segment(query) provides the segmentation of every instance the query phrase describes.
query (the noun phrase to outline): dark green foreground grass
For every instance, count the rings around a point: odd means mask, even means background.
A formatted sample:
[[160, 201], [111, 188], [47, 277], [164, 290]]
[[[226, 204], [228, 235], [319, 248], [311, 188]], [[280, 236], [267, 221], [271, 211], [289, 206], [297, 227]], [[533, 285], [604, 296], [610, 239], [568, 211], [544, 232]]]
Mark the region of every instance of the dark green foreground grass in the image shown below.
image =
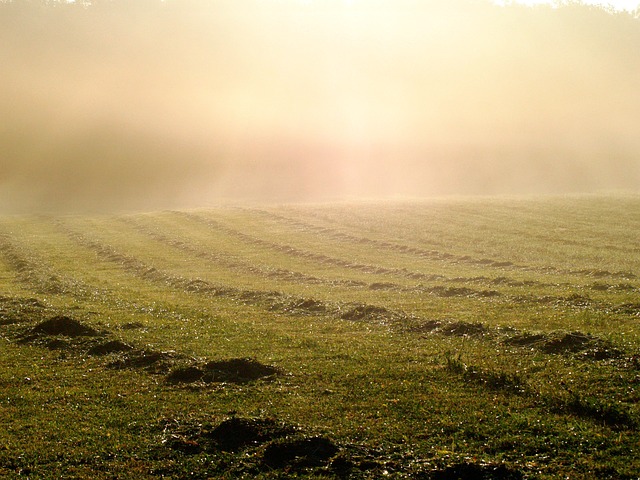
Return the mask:
[[[640, 197], [525, 198], [236, 208], [99, 217], [4, 216], [0, 225], [0, 477], [59, 478], [381, 478], [639, 478], [640, 316]], [[92, 329], [91, 335], [57, 334], [42, 330], [54, 318]]]

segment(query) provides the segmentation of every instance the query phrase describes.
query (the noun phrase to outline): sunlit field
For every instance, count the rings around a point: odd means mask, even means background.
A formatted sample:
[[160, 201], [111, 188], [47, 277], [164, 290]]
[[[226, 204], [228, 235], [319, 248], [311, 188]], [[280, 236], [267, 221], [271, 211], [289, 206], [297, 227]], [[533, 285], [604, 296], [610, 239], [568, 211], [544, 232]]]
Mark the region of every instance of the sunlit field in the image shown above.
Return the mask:
[[0, 0], [0, 478], [67, 479], [223, 478], [448, 479], [640, 479], [640, 453], [640, 136], [638, 132], [640, 61], [640, 9], [630, 1], [597, 8], [593, 1], [391, 0]]
[[640, 196], [574, 196], [568, 197], [490, 198], [235, 207], [114, 215], [0, 216], [0, 476], [39, 478], [414, 478], [437, 479], [478, 478], [597, 478], [634, 479], [640, 476], [639, 446], [640, 314], [640, 259], [637, 233], [640, 229]]

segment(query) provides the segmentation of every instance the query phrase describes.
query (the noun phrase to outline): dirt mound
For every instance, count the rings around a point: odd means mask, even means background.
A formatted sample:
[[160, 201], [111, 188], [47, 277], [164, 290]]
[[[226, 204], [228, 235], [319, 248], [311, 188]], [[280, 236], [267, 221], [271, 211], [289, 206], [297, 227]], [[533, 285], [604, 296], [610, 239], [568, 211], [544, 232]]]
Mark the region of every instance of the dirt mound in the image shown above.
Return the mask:
[[201, 292], [211, 290], [212, 286], [211, 284], [203, 280], [199, 279], [195, 279], [187, 282], [185, 286], [185, 290], [191, 292]]
[[59, 338], [55, 338], [47, 340], [44, 344], [45, 347], [51, 350], [68, 350], [72, 348], [71, 344], [67, 341]]
[[573, 332], [555, 336], [551, 338], [539, 347], [542, 352], [554, 354], [580, 354], [584, 359], [595, 360], [604, 360], [623, 357], [623, 352], [618, 349], [608, 342], [592, 335], [586, 334], [579, 332]]
[[478, 322], [476, 323], [472, 323], [461, 321], [459, 321], [443, 325], [438, 330], [445, 335], [450, 336], [483, 336], [489, 333], [489, 329], [483, 324]]
[[246, 383], [264, 378], [269, 378], [281, 372], [278, 368], [260, 363], [254, 359], [246, 358], [236, 358], [232, 359], [219, 361], [211, 361], [205, 364], [195, 364], [179, 367], [173, 370], [167, 375], [166, 382], [170, 384], [188, 384], [197, 382], [201, 382], [206, 384], [213, 383]]
[[130, 351], [133, 347], [121, 341], [117, 340], [113, 340], [105, 343], [101, 343], [90, 348], [87, 353], [90, 355], [94, 355], [99, 356]]
[[460, 321], [455, 322], [443, 320], [430, 320], [413, 327], [408, 331], [416, 333], [437, 333], [448, 336], [458, 336], [462, 337], [467, 336], [482, 337], [491, 333], [491, 330], [483, 324], [479, 322], [472, 323], [468, 322]]
[[170, 372], [166, 378], [166, 382], [171, 384], [192, 383], [202, 380], [205, 375], [204, 371], [197, 367], [189, 366], [185, 367], [178, 368]]
[[548, 339], [547, 335], [541, 334], [535, 334], [525, 333], [523, 334], [514, 336], [505, 340], [504, 343], [508, 345], [524, 347], [539, 345]]
[[342, 313], [341, 318], [345, 320], [360, 321], [368, 321], [385, 319], [390, 317], [391, 313], [386, 308], [362, 304], [364, 305], [358, 305]]
[[110, 368], [119, 369], [144, 369], [152, 373], [158, 373], [165, 374], [177, 360], [183, 357], [172, 352], [162, 352], [151, 350], [132, 350], [113, 362], [106, 365]]
[[256, 446], [280, 438], [284, 437], [295, 432], [294, 428], [271, 418], [263, 419], [234, 417], [224, 421], [205, 436], [212, 441], [215, 448], [224, 451], [236, 451], [248, 446]]
[[327, 311], [327, 306], [320, 301], [312, 299], [304, 299], [295, 301], [284, 307], [284, 310], [299, 313], [313, 313], [311, 314], [326, 313]]
[[462, 463], [460, 464], [452, 465], [440, 470], [434, 471], [430, 477], [433, 480], [454, 480], [463, 479], [486, 480], [518, 480], [524, 478], [522, 473], [516, 470], [512, 470], [503, 464], [488, 464]]
[[319, 436], [271, 443], [267, 446], [264, 452], [263, 459], [264, 464], [271, 468], [282, 468], [287, 467], [291, 468], [318, 467], [326, 465], [332, 457], [338, 453], [339, 449], [332, 441], [324, 437]]
[[442, 326], [443, 322], [436, 320], [430, 320], [428, 321], [413, 327], [409, 329], [410, 332], [419, 333], [430, 333], [435, 331]]
[[31, 330], [31, 334], [57, 335], [62, 335], [70, 337], [85, 336], [96, 336], [100, 333], [92, 328], [83, 324], [76, 320], [66, 316], [60, 315], [62, 316], [56, 316], [38, 324]]
[[278, 368], [268, 365], [263, 364], [254, 359], [248, 358], [236, 358], [227, 360], [207, 362], [204, 366], [204, 375], [203, 380], [208, 383], [215, 382], [244, 383], [270, 377], [281, 372]]
[[556, 354], [563, 353], [575, 353], [587, 349], [589, 344], [593, 342], [594, 337], [580, 332], [574, 332], [570, 333], [567, 333], [558, 337], [547, 340], [541, 348], [542, 351], [546, 353], [552, 353]]
[[220, 451], [229, 452], [237, 452], [246, 448], [257, 447], [271, 441], [282, 438], [297, 432], [297, 428], [271, 418], [251, 418], [233, 417], [224, 421], [215, 427], [206, 422], [190, 423], [172, 428], [165, 426], [164, 431], [169, 429], [174, 431], [162, 442], [169, 448], [180, 451], [186, 454], [194, 454], [203, 451], [212, 453]]

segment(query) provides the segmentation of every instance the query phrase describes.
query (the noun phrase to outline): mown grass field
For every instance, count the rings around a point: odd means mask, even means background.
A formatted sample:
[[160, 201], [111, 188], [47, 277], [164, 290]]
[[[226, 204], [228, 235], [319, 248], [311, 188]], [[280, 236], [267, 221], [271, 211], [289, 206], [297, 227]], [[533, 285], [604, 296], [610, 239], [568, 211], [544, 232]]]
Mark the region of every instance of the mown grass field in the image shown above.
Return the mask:
[[640, 477], [640, 196], [575, 197], [455, 199], [406, 202], [236, 207], [105, 216], [2, 216], [0, 227], [0, 477], [59, 478], [472, 478], [593, 478], [634, 479]]

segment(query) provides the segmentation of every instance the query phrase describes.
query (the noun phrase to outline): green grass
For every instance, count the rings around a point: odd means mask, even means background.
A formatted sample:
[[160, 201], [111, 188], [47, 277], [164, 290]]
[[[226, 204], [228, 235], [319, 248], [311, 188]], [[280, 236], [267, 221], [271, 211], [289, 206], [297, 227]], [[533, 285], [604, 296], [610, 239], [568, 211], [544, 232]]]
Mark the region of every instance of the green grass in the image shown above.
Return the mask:
[[[0, 216], [0, 477], [57, 478], [380, 478], [639, 478], [640, 305], [640, 260], [637, 233], [640, 229], [640, 198], [633, 196], [458, 199], [404, 202], [269, 206], [106, 216]], [[61, 314], [100, 331], [93, 337], [33, 334], [34, 326]], [[244, 358], [276, 368], [277, 374], [257, 379], [224, 377], [210, 365]], [[248, 443], [229, 451], [214, 436], [234, 418], [259, 431], [231, 430], [234, 439], [249, 435]], [[96, 355], [90, 348], [117, 340], [132, 350]], [[184, 371], [196, 372], [198, 380], [167, 381]]]

